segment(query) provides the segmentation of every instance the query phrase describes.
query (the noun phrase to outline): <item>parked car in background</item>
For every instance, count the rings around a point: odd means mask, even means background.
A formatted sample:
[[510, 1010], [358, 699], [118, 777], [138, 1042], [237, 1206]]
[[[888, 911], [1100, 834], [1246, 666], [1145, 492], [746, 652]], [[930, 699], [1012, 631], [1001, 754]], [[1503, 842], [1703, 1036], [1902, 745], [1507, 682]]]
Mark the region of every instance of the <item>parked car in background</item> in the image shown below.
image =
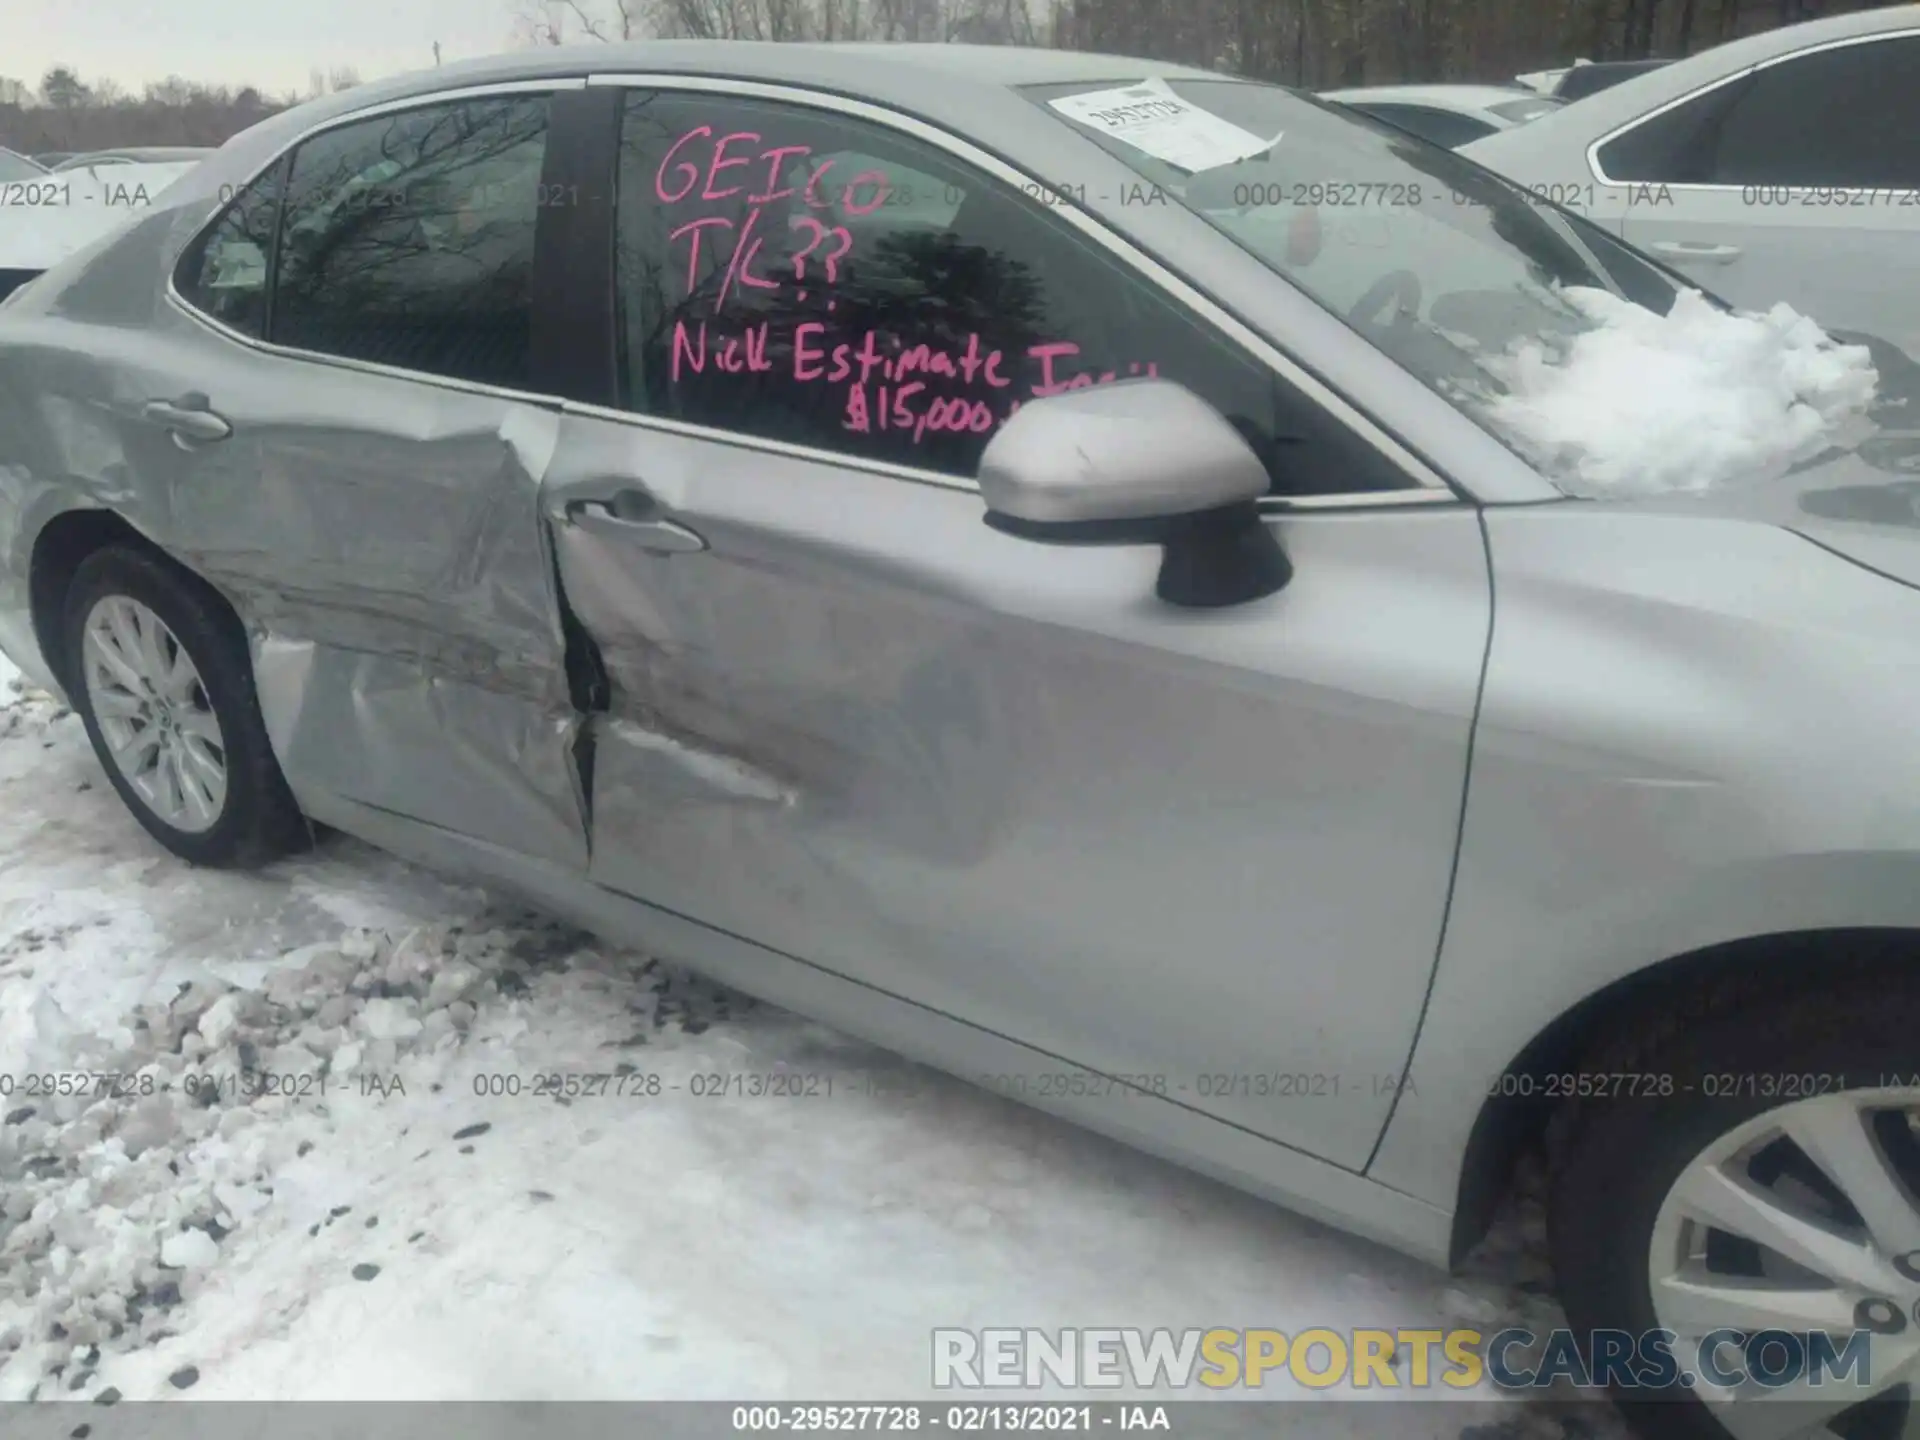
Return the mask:
[[1515, 83], [1537, 93], [1571, 102], [1672, 62], [1665, 59], [1596, 62], [1580, 58], [1568, 66], [1521, 74], [1515, 77]]
[[1340, 103], [1450, 149], [1468, 142], [1535, 119], [1558, 108], [1562, 101], [1529, 93], [1520, 87], [1457, 85], [1400, 85], [1353, 88], [1321, 92], [1320, 99]]
[[0, 153], [0, 299], [118, 225], [144, 213], [161, 194], [199, 163], [197, 158], [154, 163], [125, 162], [47, 171], [16, 156], [25, 172], [10, 181], [5, 176], [8, 152]]
[[655, 42], [525, 51], [374, 83], [282, 113], [237, 138], [130, 226], [0, 308], [0, 643], [27, 674], [73, 702], [112, 786], [155, 841], [192, 863], [254, 865], [307, 842], [311, 820], [518, 893], [588, 926], [1442, 1264], [1483, 1233], [1520, 1145], [1551, 1121], [1550, 1220], [1561, 1295], [1579, 1332], [1706, 1337], [1872, 1323], [1854, 1379], [1777, 1402], [1757, 1379], [1705, 1395], [1659, 1367], [1631, 1372], [1667, 1406], [1662, 1435], [1783, 1434], [1899, 1388], [1912, 1370], [1920, 1289], [1920, 747], [1920, 545], [1887, 475], [1846, 451], [1725, 493], [1574, 502], [1476, 394], [1513, 344], [1572, 338], [1593, 323], [1550, 280], [1641, 318], [1694, 297], [1615, 236], [1445, 151], [1281, 88], [1157, 62], [999, 47], [786, 45]]
[[1551, 92], [1557, 98], [1569, 102], [1585, 98], [1635, 77], [1661, 68], [1674, 62], [1668, 59], [1650, 58], [1629, 61], [1579, 62], [1560, 74]]
[[1843, 14], [1744, 38], [1641, 74], [1529, 124], [1473, 141], [1461, 151], [1548, 199], [1576, 210], [1737, 305], [1762, 309], [1783, 300], [1832, 329], [1871, 331], [1920, 358], [1920, 4]]
[[77, 153], [63, 158], [53, 169], [57, 172], [83, 168], [94, 168], [111, 165], [171, 163], [186, 163], [200, 160], [213, 153], [216, 147], [134, 147], [105, 151]]
[[0, 146], [0, 183], [33, 179], [48, 173], [47, 168], [35, 160]]

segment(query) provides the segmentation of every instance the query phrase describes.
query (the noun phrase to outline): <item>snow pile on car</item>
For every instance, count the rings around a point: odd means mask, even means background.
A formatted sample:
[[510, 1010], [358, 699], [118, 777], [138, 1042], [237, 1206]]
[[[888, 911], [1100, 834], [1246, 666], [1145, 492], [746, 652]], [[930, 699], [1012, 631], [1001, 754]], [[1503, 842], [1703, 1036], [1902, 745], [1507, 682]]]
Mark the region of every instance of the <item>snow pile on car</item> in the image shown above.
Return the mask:
[[1683, 291], [1665, 317], [1602, 290], [1570, 286], [1558, 292], [1589, 324], [1570, 336], [1521, 341], [1506, 354], [1482, 361], [1507, 389], [1480, 402], [1492, 421], [1566, 492], [1593, 498], [1707, 490], [1724, 484], [1767, 479], [1839, 442], [1876, 397], [1877, 376], [1867, 348], [1834, 342], [1814, 322], [1781, 303], [1765, 313], [1725, 313], [1694, 291]]

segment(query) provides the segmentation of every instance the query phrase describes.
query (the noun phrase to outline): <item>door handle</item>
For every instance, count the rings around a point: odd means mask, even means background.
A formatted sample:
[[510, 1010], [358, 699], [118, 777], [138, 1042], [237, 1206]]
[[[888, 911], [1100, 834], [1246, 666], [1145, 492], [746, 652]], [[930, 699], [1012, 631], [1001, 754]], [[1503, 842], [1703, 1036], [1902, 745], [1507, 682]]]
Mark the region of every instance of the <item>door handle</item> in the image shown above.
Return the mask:
[[232, 427], [226, 420], [206, 407], [205, 396], [192, 395], [177, 401], [156, 400], [144, 405], [142, 413], [145, 418], [168, 429], [178, 442], [192, 441], [211, 442], [224, 439], [232, 435]]
[[654, 513], [637, 515], [621, 514], [616, 503], [593, 500], [573, 501], [567, 508], [568, 522], [627, 542], [651, 553], [664, 554], [697, 553], [708, 549], [707, 541], [693, 530]]
[[1674, 261], [1723, 265], [1735, 260], [1743, 253], [1741, 247], [1706, 242], [1654, 241], [1647, 247], [1655, 253]]

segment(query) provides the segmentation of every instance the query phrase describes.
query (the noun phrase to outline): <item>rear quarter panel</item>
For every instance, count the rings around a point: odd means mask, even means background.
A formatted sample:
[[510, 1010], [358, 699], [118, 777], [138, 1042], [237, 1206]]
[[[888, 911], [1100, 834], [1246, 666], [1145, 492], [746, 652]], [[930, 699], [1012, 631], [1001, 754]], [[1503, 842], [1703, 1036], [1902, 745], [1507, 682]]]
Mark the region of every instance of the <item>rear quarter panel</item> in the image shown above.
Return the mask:
[[154, 469], [141, 463], [149, 448], [166, 443], [163, 434], [138, 418], [145, 393], [131, 389], [122, 366], [127, 345], [157, 351], [169, 322], [184, 323], [161, 298], [183, 212], [158, 205], [127, 224], [117, 225], [56, 265], [0, 310], [0, 645], [23, 671], [48, 688], [59, 691], [32, 629], [28, 591], [33, 550], [48, 522], [74, 509], [110, 509], [163, 545], [170, 528], [165, 490], [136, 478]]

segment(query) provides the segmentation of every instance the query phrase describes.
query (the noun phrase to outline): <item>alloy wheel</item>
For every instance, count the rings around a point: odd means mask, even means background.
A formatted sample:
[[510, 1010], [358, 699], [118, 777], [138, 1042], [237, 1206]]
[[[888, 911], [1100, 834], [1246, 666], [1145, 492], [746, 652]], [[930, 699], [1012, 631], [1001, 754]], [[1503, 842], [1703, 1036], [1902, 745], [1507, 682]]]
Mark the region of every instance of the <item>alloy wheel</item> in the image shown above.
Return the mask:
[[95, 604], [86, 618], [82, 648], [82, 670], [89, 704], [112, 761], [121, 776], [160, 820], [183, 833], [198, 834], [211, 829], [223, 813], [228, 789], [227, 748], [198, 668], [168, 626], [149, 607], [125, 595], [106, 595]]
[[[1810, 1095], [1756, 1116], [1718, 1139], [1684, 1168], [1664, 1200], [1653, 1227], [1648, 1264], [1650, 1295], [1657, 1324], [1678, 1336], [1675, 1358], [1697, 1381], [1702, 1342], [1714, 1335], [1721, 1375], [1746, 1375], [1737, 1386], [1695, 1385], [1720, 1423], [1739, 1440], [1785, 1440], [1800, 1436], [1881, 1437], [1905, 1399], [1906, 1435], [1918, 1435], [1908, 1385], [1920, 1381], [1920, 1084]], [[1822, 1333], [1841, 1351], [1857, 1332], [1866, 1351], [1867, 1378], [1795, 1372], [1795, 1357], [1808, 1355]]]

